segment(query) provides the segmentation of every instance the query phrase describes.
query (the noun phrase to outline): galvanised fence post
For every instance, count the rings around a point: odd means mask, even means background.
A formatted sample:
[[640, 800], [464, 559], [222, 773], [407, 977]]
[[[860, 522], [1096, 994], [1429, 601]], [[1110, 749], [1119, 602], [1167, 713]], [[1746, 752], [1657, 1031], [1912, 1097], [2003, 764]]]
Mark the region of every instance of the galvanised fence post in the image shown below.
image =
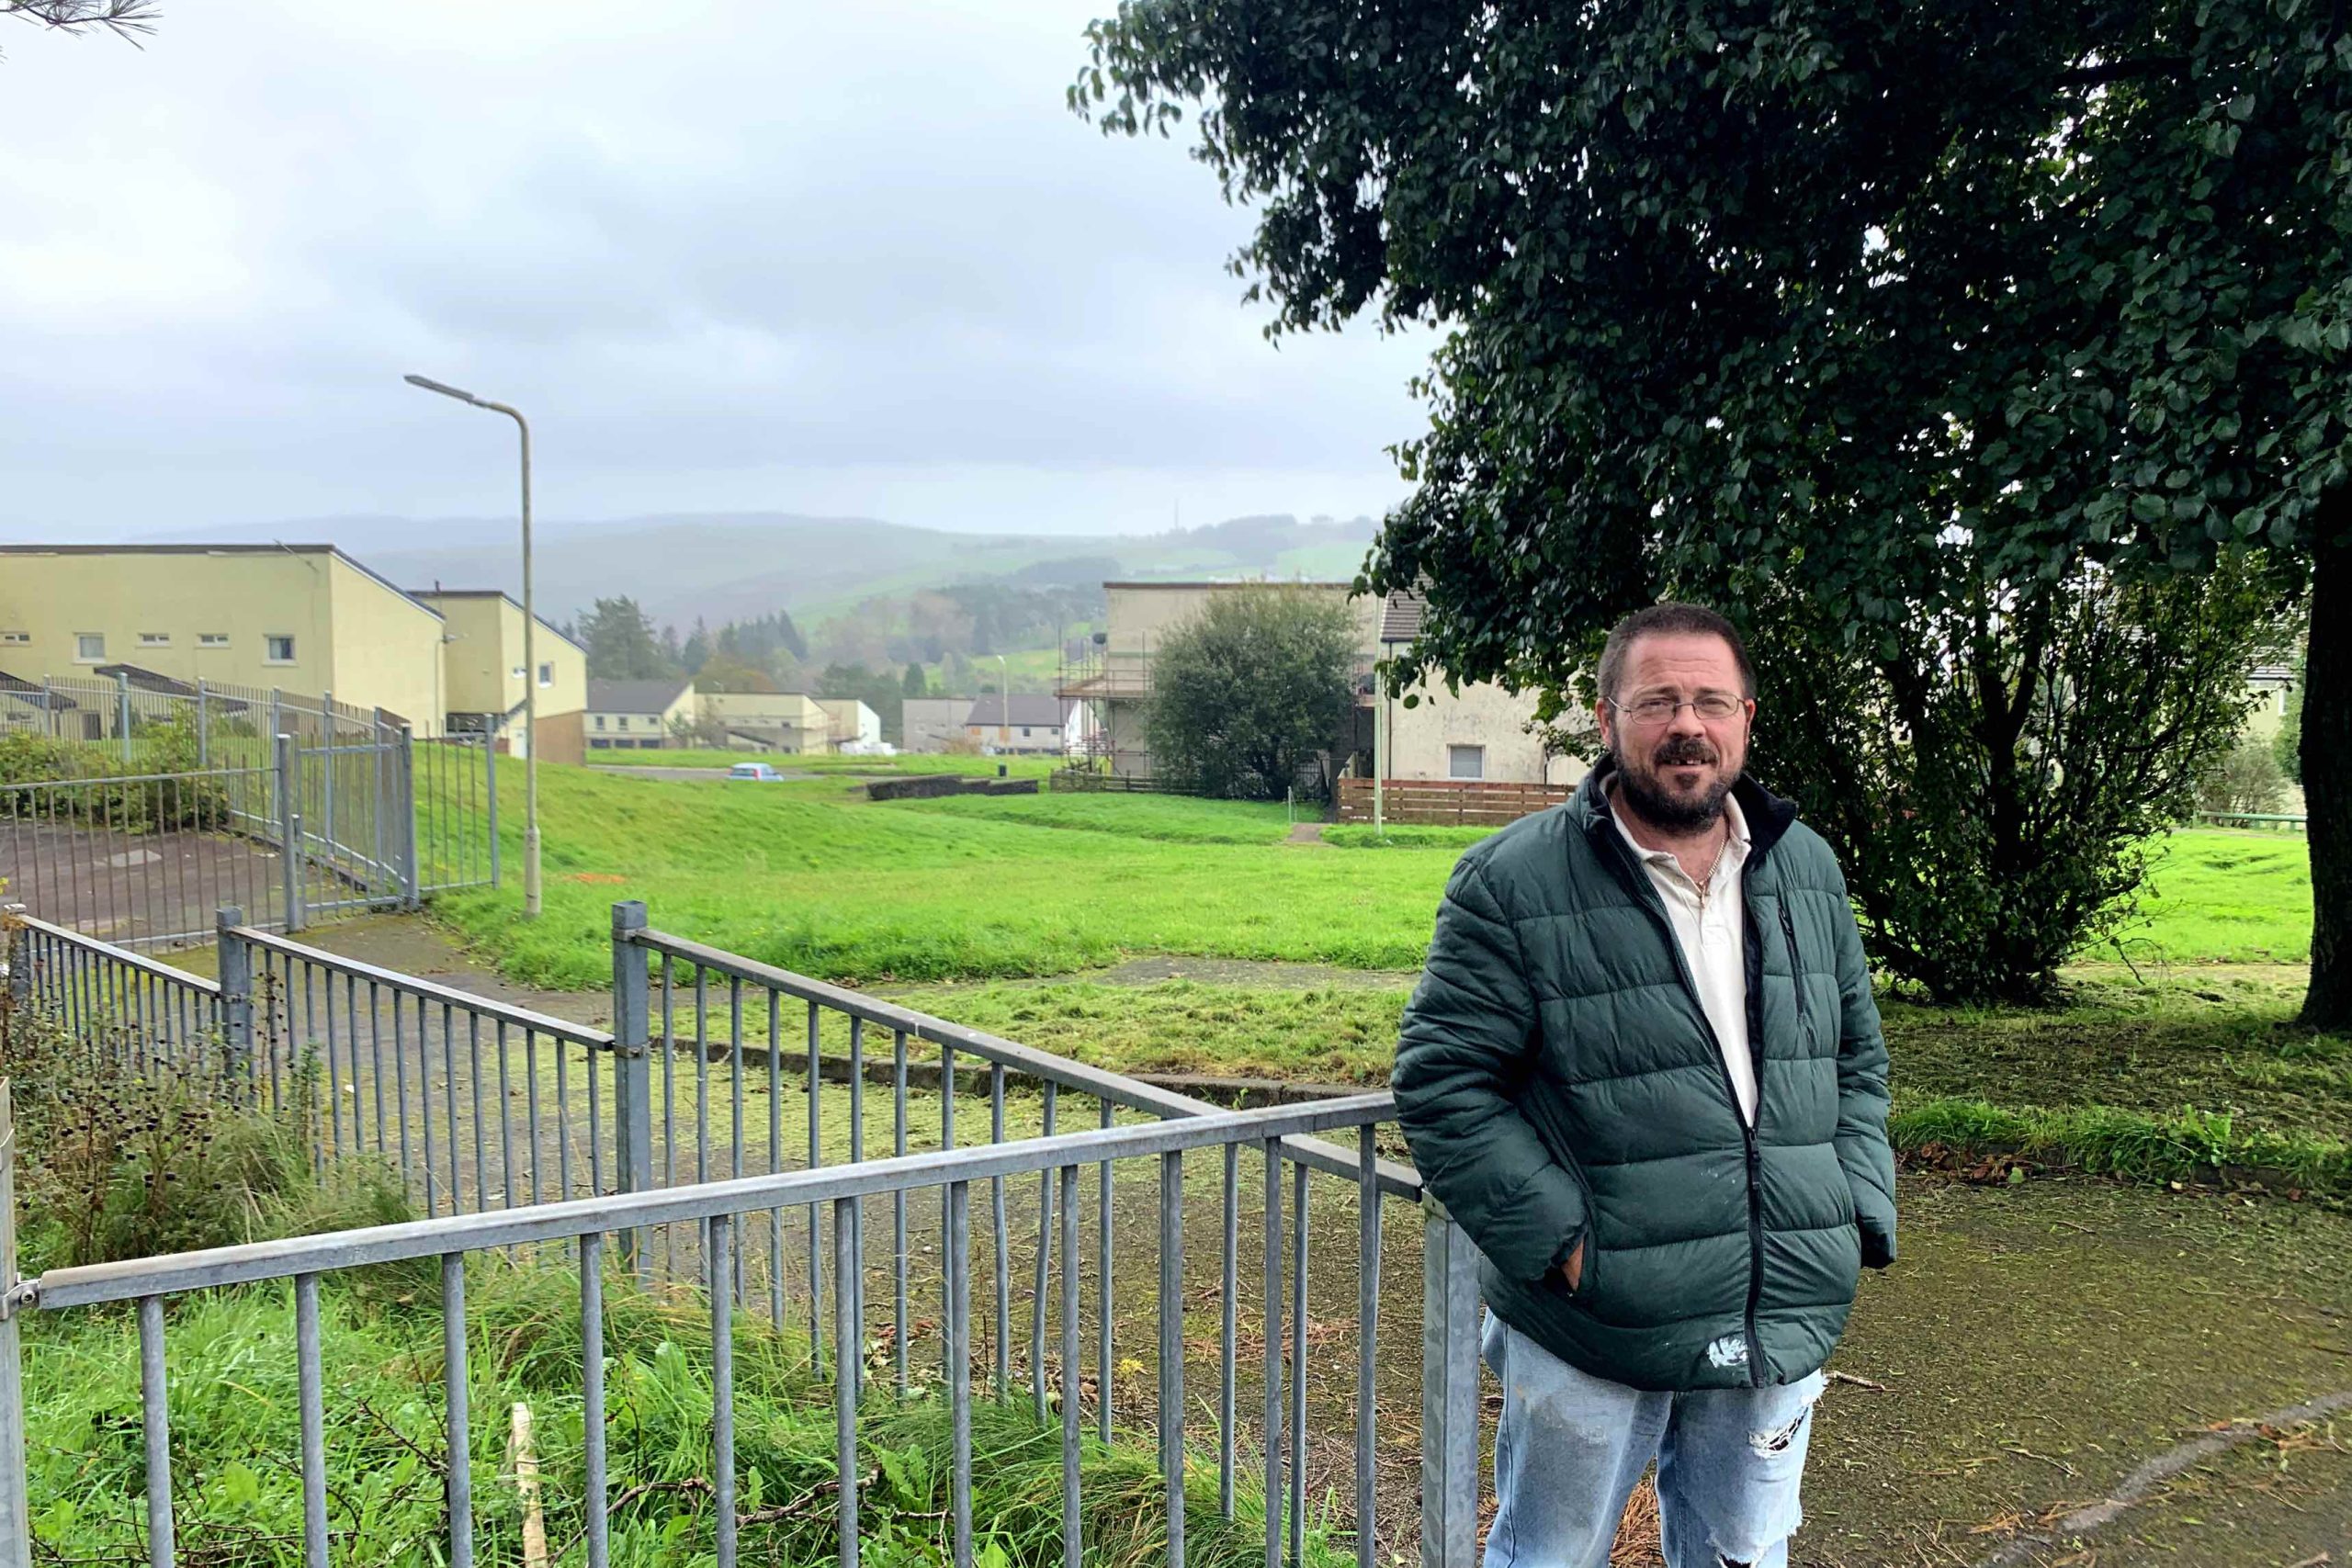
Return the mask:
[[131, 711], [130, 689], [127, 671], [119, 670], [117, 674], [118, 696], [118, 723], [120, 739], [120, 756], [127, 764], [132, 758]]
[[223, 1077], [234, 1094], [236, 1086], [250, 1082], [254, 1035], [251, 948], [235, 931], [244, 923], [244, 911], [237, 906], [225, 906], [216, 911], [216, 967], [220, 994], [220, 1017], [225, 1059], [220, 1066]]
[[209, 711], [208, 692], [205, 681], [200, 678], [196, 681], [196, 720], [198, 760], [199, 768], [209, 768]]
[[412, 910], [421, 908], [421, 885], [417, 835], [413, 737], [412, 728], [403, 725], [399, 730], [396, 750], [396, 841], [401, 846], [405, 906]]
[[490, 885], [494, 890], [501, 886], [502, 873], [498, 822], [497, 779], [495, 764], [495, 744], [499, 731], [495, 721], [490, 721], [481, 735], [485, 771], [485, 795], [489, 853]]
[[19, 1309], [24, 1303], [17, 1263], [14, 1168], [17, 1148], [8, 1080], [0, 1077], [0, 1568], [29, 1568], [31, 1532], [28, 1506], [25, 1434], [26, 1408], [22, 1392]]
[[[613, 1018], [617, 1190], [624, 1192], [644, 1190], [652, 1186], [649, 1055], [650, 1032], [649, 951], [632, 939], [649, 924], [645, 903], [630, 899], [612, 905]], [[624, 1257], [641, 1277], [650, 1279], [650, 1259], [641, 1230], [624, 1235]]]
[[279, 820], [281, 867], [280, 875], [285, 931], [290, 934], [304, 929], [302, 863], [304, 856], [299, 788], [299, 760], [294, 736], [280, 732], [276, 738], [275, 769], [280, 807]]
[[1421, 1568], [1474, 1568], [1477, 1558], [1480, 1438], [1478, 1252], [1468, 1237], [1432, 1198], [1424, 1198], [1424, 1292], [1421, 1396]]
[[24, 914], [25, 907], [21, 902], [0, 903], [0, 965], [5, 965], [7, 980], [6, 990], [11, 1009], [21, 1018], [29, 1008], [32, 986], [32, 965], [29, 942], [22, 927], [9, 918]]

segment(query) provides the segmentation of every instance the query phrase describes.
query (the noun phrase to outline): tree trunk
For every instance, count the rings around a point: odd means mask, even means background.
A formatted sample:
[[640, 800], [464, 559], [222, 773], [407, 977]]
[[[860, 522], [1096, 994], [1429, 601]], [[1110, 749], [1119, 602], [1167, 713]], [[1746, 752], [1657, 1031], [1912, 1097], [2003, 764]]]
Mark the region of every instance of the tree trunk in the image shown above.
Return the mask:
[[2307, 667], [2300, 753], [2305, 799], [2314, 913], [2311, 979], [2301, 1017], [2308, 1025], [2334, 1031], [2352, 1030], [2352, 623], [2335, 618], [2338, 609], [2352, 618], [2352, 539], [2344, 536], [2352, 522], [2352, 491], [2338, 490], [2324, 499], [2315, 524]]

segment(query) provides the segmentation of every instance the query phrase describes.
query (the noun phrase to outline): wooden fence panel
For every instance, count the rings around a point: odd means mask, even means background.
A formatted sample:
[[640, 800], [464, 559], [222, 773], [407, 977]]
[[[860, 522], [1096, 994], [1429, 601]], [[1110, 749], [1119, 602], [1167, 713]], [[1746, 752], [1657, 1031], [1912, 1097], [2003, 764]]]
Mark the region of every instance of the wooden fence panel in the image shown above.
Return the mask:
[[[1567, 800], [1574, 786], [1528, 783], [1457, 780], [1388, 780], [1383, 787], [1382, 815], [1385, 822], [1400, 825], [1501, 826]], [[1371, 822], [1374, 813], [1374, 780], [1344, 779], [1340, 782], [1339, 815], [1341, 822]]]

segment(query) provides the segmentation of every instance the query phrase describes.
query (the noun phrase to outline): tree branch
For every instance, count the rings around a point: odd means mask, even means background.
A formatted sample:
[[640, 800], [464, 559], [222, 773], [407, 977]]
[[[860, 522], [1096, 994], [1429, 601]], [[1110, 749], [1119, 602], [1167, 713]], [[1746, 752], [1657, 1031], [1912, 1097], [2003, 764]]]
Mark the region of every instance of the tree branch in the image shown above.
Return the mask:
[[137, 45], [138, 36], [152, 33], [159, 16], [159, 0], [0, 0], [0, 17], [12, 17], [45, 28], [62, 30], [103, 29]]

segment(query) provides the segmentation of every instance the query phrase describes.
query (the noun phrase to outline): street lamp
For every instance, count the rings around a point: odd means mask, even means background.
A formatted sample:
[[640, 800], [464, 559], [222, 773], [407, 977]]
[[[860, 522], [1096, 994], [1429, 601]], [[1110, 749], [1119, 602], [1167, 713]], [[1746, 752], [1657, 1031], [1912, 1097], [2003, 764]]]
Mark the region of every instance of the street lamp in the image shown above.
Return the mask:
[[530, 460], [531, 448], [529, 426], [519, 410], [418, 375], [409, 374], [402, 378], [410, 385], [513, 418], [520, 434], [522, 566], [525, 661], [526, 827], [524, 878], [526, 919], [537, 919], [541, 912], [540, 834], [537, 807], [536, 694], [538, 671], [535, 655], [535, 609], [532, 566]]
[[1010, 703], [1009, 665], [1005, 655], [999, 653], [1001, 670], [1000, 691], [1000, 726], [999, 738], [1001, 746], [1009, 746], [1010, 728]]

